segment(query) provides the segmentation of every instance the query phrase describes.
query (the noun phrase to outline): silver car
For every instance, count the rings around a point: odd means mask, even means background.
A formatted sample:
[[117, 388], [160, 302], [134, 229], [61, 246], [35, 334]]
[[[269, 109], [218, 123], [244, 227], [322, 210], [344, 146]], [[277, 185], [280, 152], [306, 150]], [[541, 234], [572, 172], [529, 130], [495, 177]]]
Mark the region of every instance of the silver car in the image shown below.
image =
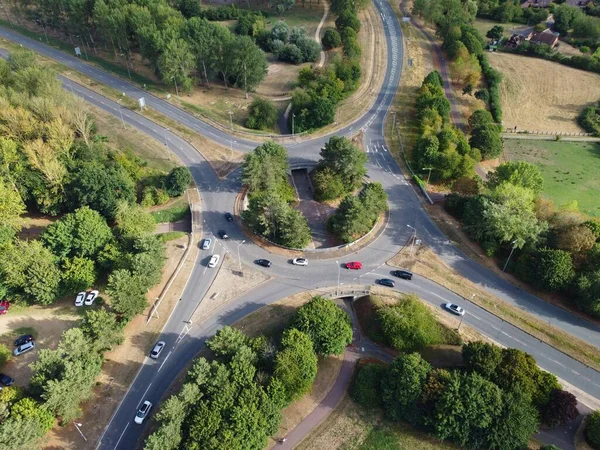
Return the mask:
[[35, 341], [31, 341], [21, 345], [14, 349], [13, 354], [14, 356], [18, 356], [31, 350], [35, 348], [36, 346]]
[[152, 403], [146, 400], [143, 403], [138, 410], [135, 417], [134, 422], [137, 424], [142, 424], [147, 416], [148, 416], [151, 409], [153, 405]]
[[163, 350], [165, 346], [166, 345], [164, 341], [160, 341], [155, 344], [155, 345], [150, 354], [150, 358], [157, 359]]
[[207, 238], [203, 240], [201, 248], [204, 250], [210, 249], [212, 241], [210, 238]]

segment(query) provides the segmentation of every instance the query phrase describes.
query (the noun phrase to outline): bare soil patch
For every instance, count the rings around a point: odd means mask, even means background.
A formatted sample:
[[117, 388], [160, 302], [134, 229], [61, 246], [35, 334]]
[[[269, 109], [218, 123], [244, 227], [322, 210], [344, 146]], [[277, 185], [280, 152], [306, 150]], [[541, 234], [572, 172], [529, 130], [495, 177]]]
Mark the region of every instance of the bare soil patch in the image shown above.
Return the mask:
[[431, 280], [483, 308], [506, 321], [565, 353], [577, 360], [596, 369], [600, 369], [600, 350], [552, 326], [548, 323], [534, 317], [517, 307], [507, 303], [476, 285], [460, 275], [444, 262], [432, 251], [425, 247], [419, 247], [414, 258], [409, 255], [408, 248], [402, 251], [386, 263], [392, 267], [402, 267]]
[[516, 126], [518, 130], [579, 133], [584, 131], [578, 126], [576, 119], [582, 108], [600, 99], [600, 75], [572, 68], [549, 61], [531, 57], [502, 53], [491, 53], [489, 57], [491, 64], [503, 74], [504, 79], [500, 86], [500, 95], [503, 108], [503, 123], [506, 128], [512, 128]]

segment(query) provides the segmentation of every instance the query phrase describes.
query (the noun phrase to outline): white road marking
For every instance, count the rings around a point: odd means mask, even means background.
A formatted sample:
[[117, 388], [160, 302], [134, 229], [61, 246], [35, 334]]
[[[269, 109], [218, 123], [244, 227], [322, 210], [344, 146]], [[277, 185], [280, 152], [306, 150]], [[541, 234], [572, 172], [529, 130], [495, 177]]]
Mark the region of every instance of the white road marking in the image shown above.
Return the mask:
[[162, 368], [164, 364], [165, 364], [167, 360], [170, 356], [172, 353], [172, 349], [167, 355], [164, 360], [161, 364], [157, 371], [158, 373]]
[[150, 388], [152, 384], [153, 383], [150, 383], [147, 388], [143, 395], [142, 396], [140, 402], [138, 404], [138, 409], [143, 402], [145, 397], [145, 396]]
[[503, 334], [508, 337], [519, 343], [524, 346], [528, 347], [529, 346], [525, 343], [519, 340], [503, 331], [501, 331], [501, 334]]
[[121, 440], [122, 440], [123, 436], [125, 433], [127, 429], [130, 424], [130, 422], [128, 422], [120, 437], [115, 446], [114, 449], [117, 449]]

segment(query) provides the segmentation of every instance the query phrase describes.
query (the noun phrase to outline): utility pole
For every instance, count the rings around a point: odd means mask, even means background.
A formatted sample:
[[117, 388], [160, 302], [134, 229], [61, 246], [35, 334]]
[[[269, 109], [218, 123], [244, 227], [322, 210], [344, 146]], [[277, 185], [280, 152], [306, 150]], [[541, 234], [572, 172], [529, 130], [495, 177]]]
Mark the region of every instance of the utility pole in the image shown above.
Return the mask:
[[427, 185], [429, 185], [430, 180], [431, 172], [433, 169], [432, 167], [427, 167], [429, 168], [422, 168], [422, 170], [427, 170], [429, 171], [427, 181]]
[[457, 331], [459, 331], [463, 321], [464, 317], [464, 316], [466, 313], [466, 312], [462, 314], [461, 317], [458, 327], [457, 326]]
[[506, 269], [513, 253], [515, 249], [515, 246], [516, 240], [512, 242], [513, 247], [512, 247], [511, 251], [503, 268], [503, 272], [505, 272]]
[[86, 442], [88, 440], [82, 432], [80, 428], [82, 425], [82, 423], [73, 422], [75, 426], [79, 433]]
[[294, 128], [294, 121], [295, 115], [296, 114], [292, 113], [292, 135], [296, 134], [295, 133]]

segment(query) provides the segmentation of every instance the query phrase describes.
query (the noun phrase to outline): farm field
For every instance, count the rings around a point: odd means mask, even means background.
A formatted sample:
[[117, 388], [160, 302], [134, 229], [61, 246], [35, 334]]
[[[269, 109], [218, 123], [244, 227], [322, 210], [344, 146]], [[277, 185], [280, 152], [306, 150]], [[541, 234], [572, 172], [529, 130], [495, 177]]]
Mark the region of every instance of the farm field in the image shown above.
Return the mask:
[[544, 181], [543, 195], [555, 202], [558, 207], [577, 201], [580, 211], [591, 216], [600, 217], [600, 204], [597, 199], [600, 191], [600, 144], [595, 143], [506, 139], [504, 143], [505, 155], [509, 160], [522, 160], [535, 164], [540, 168]]
[[489, 53], [490, 63], [503, 74], [504, 79], [500, 86], [500, 94], [503, 111], [503, 123], [506, 128], [515, 128], [530, 131], [561, 132], [578, 133], [583, 131], [576, 122], [577, 117], [583, 107], [600, 99], [600, 75], [579, 70], [541, 59], [504, 53]]

